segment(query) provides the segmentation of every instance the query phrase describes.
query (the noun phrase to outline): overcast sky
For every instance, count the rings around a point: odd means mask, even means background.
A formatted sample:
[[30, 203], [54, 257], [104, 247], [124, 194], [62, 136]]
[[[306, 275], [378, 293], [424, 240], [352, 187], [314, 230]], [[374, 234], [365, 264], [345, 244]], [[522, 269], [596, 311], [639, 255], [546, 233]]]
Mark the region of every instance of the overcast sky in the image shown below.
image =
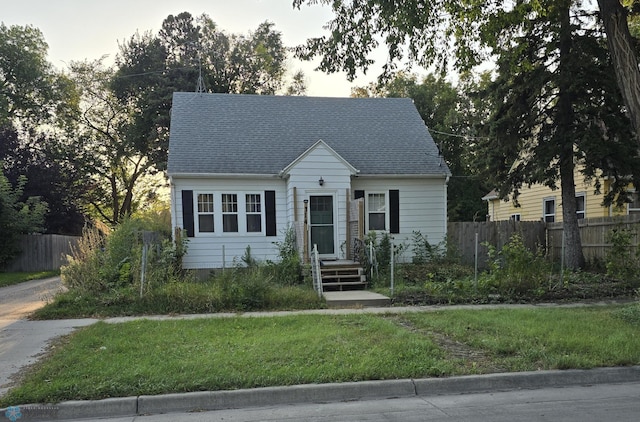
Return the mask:
[[[118, 51], [118, 43], [131, 37], [136, 31], [145, 32], [150, 30], [157, 34], [163, 20], [169, 15], [187, 11], [196, 16], [206, 12], [224, 32], [246, 34], [257, 29], [258, 25], [266, 20], [275, 23], [275, 29], [281, 32], [285, 45], [292, 46], [302, 43], [308, 38], [324, 34], [322, 26], [332, 17], [328, 7], [314, 6], [304, 6], [301, 10], [293, 9], [291, 0], [67, 0], [0, 0], [0, 20], [7, 25], [33, 25], [41, 30], [49, 47], [49, 62], [62, 70], [69, 61], [87, 59], [92, 60], [108, 54], [111, 61]], [[362, 86], [375, 79], [379, 70], [374, 68], [366, 75], [361, 75], [352, 83], [348, 82], [344, 74], [327, 75], [313, 70], [316, 64], [290, 60], [289, 67], [291, 72], [302, 69], [307, 76], [308, 96], [349, 97], [351, 86]]]

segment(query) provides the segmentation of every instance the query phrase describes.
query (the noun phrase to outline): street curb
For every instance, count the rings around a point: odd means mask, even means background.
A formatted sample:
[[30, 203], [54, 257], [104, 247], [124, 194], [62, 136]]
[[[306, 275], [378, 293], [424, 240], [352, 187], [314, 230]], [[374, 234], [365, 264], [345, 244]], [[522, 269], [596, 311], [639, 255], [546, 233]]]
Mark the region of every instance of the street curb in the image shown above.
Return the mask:
[[[25, 420], [36, 421], [68, 420], [113, 417], [131, 417], [142, 415], [197, 411], [206, 411], [293, 404], [339, 402], [419, 396], [432, 396], [454, 394], [468, 394], [485, 392], [601, 384], [615, 384], [640, 382], [640, 366], [601, 368], [582, 370], [554, 370], [463, 376], [457, 377], [353, 382], [330, 384], [310, 384], [237, 390], [213, 391], [117, 398], [91, 401], [70, 401], [52, 405], [29, 405], [19, 406]], [[0, 409], [1, 416], [7, 409]]]

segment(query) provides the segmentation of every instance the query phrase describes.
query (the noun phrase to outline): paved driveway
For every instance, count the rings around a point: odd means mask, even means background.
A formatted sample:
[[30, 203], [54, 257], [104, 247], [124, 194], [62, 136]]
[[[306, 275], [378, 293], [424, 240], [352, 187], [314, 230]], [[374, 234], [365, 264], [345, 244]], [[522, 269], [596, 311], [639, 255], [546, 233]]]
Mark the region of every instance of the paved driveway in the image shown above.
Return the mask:
[[26, 319], [29, 314], [42, 306], [58, 292], [63, 288], [59, 277], [31, 281], [11, 286], [0, 288], [0, 396], [6, 393], [12, 382], [12, 377], [16, 376], [23, 368], [35, 362], [39, 356], [45, 351], [52, 340], [57, 337], [71, 332], [78, 327], [88, 325], [96, 321], [92, 319], [48, 321], [30, 321]]

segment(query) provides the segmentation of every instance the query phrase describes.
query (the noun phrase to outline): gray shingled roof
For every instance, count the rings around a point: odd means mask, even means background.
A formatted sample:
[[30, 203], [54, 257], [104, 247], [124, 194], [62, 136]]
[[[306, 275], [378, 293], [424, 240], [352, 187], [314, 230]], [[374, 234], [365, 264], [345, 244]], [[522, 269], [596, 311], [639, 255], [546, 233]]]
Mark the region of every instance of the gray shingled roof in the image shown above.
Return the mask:
[[317, 141], [321, 139], [364, 175], [371, 174], [417, 175], [450, 174], [446, 165], [440, 158], [435, 144], [411, 99], [395, 98], [342, 98], [209, 94], [177, 92], [173, 97], [171, 120], [168, 173], [172, 175], [186, 173], [209, 173], [277, 174]]

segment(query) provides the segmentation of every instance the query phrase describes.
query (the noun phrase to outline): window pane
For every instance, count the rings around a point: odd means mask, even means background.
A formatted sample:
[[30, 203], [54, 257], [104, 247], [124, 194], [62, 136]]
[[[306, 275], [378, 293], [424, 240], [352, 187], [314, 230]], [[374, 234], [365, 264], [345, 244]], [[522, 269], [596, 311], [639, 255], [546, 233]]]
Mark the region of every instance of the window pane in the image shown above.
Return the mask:
[[369, 213], [369, 230], [385, 230], [385, 214], [383, 213]]
[[222, 197], [222, 211], [225, 212], [230, 212], [234, 213], [238, 211], [237, 196], [237, 194], [223, 194]]
[[198, 212], [203, 212], [210, 213], [214, 212], [214, 209], [213, 194], [198, 194]]
[[223, 231], [226, 232], [238, 232], [238, 219], [237, 214], [224, 214], [223, 217]]
[[368, 194], [369, 204], [369, 212], [382, 212], [386, 211], [385, 202], [385, 194]]
[[247, 224], [247, 232], [260, 232], [262, 231], [261, 226], [261, 215], [259, 214], [249, 214], [246, 216]]
[[246, 197], [246, 212], [249, 213], [260, 213], [261, 211], [261, 199], [259, 194], [247, 194]]
[[199, 227], [199, 231], [202, 232], [214, 232], [214, 220], [213, 215], [209, 214], [210, 215], [199, 215], [198, 217]]
[[312, 196], [310, 199], [310, 224], [333, 224], [333, 197], [329, 196]]
[[555, 214], [555, 201], [553, 200], [546, 200], [545, 203], [545, 214], [547, 215], [551, 214]]

